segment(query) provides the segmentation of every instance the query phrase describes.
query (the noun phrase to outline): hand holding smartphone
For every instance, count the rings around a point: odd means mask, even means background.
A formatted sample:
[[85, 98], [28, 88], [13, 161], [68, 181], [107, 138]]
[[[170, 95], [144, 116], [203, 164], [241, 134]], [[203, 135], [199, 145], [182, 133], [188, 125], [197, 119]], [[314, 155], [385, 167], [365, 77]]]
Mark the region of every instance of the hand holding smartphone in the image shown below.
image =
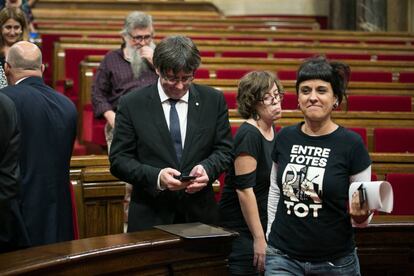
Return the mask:
[[174, 178], [182, 182], [190, 181], [195, 179], [197, 177], [195, 176], [184, 175], [180, 175], [178, 176], [174, 176]]
[[364, 204], [366, 201], [366, 190], [363, 186], [363, 184], [362, 184], [358, 187], [359, 199], [360, 209], [362, 209]]

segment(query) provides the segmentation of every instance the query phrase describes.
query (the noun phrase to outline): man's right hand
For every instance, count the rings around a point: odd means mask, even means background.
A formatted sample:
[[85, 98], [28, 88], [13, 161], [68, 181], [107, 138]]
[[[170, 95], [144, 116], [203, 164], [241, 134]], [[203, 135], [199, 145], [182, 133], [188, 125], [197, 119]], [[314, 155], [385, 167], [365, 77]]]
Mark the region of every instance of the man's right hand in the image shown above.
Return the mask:
[[106, 111], [104, 114], [103, 114], [105, 118], [112, 128], [114, 128], [115, 122], [115, 112], [111, 110]]
[[181, 182], [181, 181], [174, 178], [174, 176], [179, 176], [180, 172], [172, 168], [165, 168], [160, 171], [160, 184], [161, 188], [166, 189], [173, 191], [176, 191], [184, 189], [192, 182], [187, 181], [185, 182]]

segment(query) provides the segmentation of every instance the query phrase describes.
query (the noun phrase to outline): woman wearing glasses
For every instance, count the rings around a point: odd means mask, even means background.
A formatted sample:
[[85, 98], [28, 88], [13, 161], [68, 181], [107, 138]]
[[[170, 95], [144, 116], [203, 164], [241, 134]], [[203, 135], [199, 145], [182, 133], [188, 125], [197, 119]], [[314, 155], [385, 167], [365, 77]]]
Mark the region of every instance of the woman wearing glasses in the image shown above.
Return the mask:
[[18, 8], [5, 8], [0, 11], [0, 26], [1, 30], [0, 43], [0, 61], [1, 65], [0, 70], [0, 88], [7, 86], [7, 81], [4, 73], [4, 69], [5, 57], [8, 53], [8, 49], [15, 43], [24, 39], [27, 39], [27, 22], [23, 11]]
[[246, 121], [240, 126], [234, 140], [233, 154], [235, 159], [234, 164], [227, 174], [220, 204], [220, 219], [223, 226], [237, 231], [241, 234], [233, 243], [232, 251], [229, 257], [229, 270], [232, 275], [258, 275], [264, 268], [266, 243], [265, 236], [265, 228], [267, 224], [267, 200], [270, 182], [269, 181], [272, 161], [270, 156], [275, 142], [275, 136], [274, 121], [281, 118], [281, 102], [283, 98], [283, 88], [276, 76], [269, 72], [263, 71], [255, 71], [249, 73], [240, 80], [237, 98], [239, 113]]
[[268, 247], [266, 251], [266, 275], [360, 275], [358, 259], [356, 255], [352, 223], [356, 226], [364, 226], [370, 217], [366, 202], [360, 206], [358, 193], [353, 195], [352, 202], [347, 211], [349, 184], [355, 181], [371, 181], [371, 163], [369, 155], [360, 136], [336, 124], [331, 117], [332, 111], [338, 107], [345, 96], [350, 69], [346, 64], [329, 61], [319, 56], [306, 61], [298, 69], [296, 85], [299, 107], [304, 116], [304, 121], [296, 125], [283, 128], [278, 134], [272, 155], [273, 163], [268, 203], [268, 233]]

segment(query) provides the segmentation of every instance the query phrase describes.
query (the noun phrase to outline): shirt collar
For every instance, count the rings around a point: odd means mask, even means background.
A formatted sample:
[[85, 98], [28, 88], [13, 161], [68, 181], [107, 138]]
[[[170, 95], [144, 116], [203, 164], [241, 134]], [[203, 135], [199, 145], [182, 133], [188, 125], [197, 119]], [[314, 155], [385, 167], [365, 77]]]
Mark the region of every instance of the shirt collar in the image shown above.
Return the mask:
[[[170, 98], [168, 97], [163, 89], [162, 84], [161, 86], [160, 78], [158, 78], [157, 86], [159, 95], [161, 102], [162, 104]], [[180, 102], [181, 101], [188, 103], [189, 95], [189, 91], [187, 90], [185, 94], [180, 98]]]

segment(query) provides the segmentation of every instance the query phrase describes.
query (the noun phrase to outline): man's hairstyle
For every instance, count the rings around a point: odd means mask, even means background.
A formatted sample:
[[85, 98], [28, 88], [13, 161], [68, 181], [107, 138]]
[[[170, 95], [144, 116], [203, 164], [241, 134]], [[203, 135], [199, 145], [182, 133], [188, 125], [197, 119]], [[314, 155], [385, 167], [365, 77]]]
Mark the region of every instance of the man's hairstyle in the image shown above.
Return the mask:
[[154, 67], [158, 70], [161, 75], [164, 76], [171, 70], [174, 75], [178, 74], [181, 71], [188, 73], [194, 73], [196, 69], [200, 66], [201, 60], [200, 53], [196, 46], [190, 38], [183, 36], [169, 36], [171, 37], [164, 38], [156, 47], [154, 51], [153, 60]]
[[[18, 22], [21, 26], [22, 33], [20, 37], [19, 36], [19, 41], [27, 39], [27, 21], [24, 12], [19, 8], [3, 8], [0, 12], [0, 29], [2, 29], [4, 25], [9, 19], [13, 19]], [[0, 35], [0, 48], [4, 47], [5, 43], [4, 39], [2, 35]]]
[[11, 67], [12, 68], [24, 70], [41, 70], [42, 62], [42, 55], [40, 49], [34, 59], [30, 59], [26, 56], [22, 55], [23, 54], [18, 47], [11, 47], [6, 58], [6, 61]]
[[313, 57], [304, 61], [299, 68], [297, 73], [296, 88], [296, 92], [299, 93], [299, 87], [300, 83], [304, 81], [317, 79], [325, 81], [330, 83], [334, 94], [338, 100], [338, 105], [340, 105], [344, 97], [346, 97], [346, 91], [350, 74], [350, 69], [348, 65], [341, 62], [329, 61], [324, 57], [320, 56], [318, 57]]
[[129, 34], [134, 30], [137, 29], [144, 29], [150, 27], [152, 27], [152, 17], [149, 15], [145, 13], [137, 11], [136, 11], [129, 13], [124, 22], [124, 26], [121, 32], [122, 35], [125, 36]]
[[240, 79], [238, 87], [237, 101], [238, 105], [238, 110], [243, 119], [247, 119], [252, 118], [257, 119], [257, 104], [262, 101], [264, 95], [270, 91], [274, 84], [277, 86], [279, 93], [283, 94], [283, 88], [281, 83], [276, 76], [276, 75], [268, 71], [253, 71], [248, 73]]

